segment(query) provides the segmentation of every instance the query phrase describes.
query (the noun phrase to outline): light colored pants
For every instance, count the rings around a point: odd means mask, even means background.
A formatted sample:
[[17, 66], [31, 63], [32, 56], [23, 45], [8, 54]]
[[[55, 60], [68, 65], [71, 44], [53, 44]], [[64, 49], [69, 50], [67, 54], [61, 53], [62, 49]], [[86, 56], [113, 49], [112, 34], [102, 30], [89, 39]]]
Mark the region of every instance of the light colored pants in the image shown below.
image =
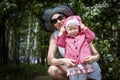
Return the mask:
[[87, 74], [83, 74], [85, 73], [81, 74], [83, 73], [79, 74], [71, 75], [69, 77], [70, 80], [86, 80], [87, 78]]
[[84, 74], [78, 74], [70, 76], [69, 77], [70, 80], [87, 80], [85, 79], [90, 78], [96, 80], [102, 80], [101, 70], [97, 62], [93, 62], [95, 63], [92, 63], [94, 71], [90, 73]]
[[102, 80], [101, 70], [99, 64], [97, 62], [93, 62], [95, 63], [92, 63], [93, 67], [94, 70], [96, 70], [90, 73], [89, 72], [87, 76], [89, 77], [87, 78], [91, 78], [97, 80]]

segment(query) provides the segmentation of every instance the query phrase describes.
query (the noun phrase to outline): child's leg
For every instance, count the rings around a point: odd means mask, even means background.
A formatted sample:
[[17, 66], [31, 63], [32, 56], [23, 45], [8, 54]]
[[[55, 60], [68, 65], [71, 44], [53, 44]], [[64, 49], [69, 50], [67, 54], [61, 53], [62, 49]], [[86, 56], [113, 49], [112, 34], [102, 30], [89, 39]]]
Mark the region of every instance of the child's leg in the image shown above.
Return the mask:
[[87, 72], [88, 73], [93, 72], [94, 71], [93, 66], [92, 64], [86, 64]]
[[99, 65], [97, 65], [99, 64], [95, 62], [93, 63], [92, 63], [94, 70], [93, 72], [89, 73], [88, 74], [88, 78], [90, 78], [94, 80], [102, 80], [102, 77]]
[[71, 80], [79, 80], [79, 75], [77, 74], [73, 75], [70, 75], [69, 78]]
[[87, 78], [87, 74], [76, 74], [74, 75], [70, 75], [69, 78], [71, 80], [86, 80]]
[[77, 80], [87, 80], [87, 74], [82, 73], [84, 74], [79, 74], [79, 79]]

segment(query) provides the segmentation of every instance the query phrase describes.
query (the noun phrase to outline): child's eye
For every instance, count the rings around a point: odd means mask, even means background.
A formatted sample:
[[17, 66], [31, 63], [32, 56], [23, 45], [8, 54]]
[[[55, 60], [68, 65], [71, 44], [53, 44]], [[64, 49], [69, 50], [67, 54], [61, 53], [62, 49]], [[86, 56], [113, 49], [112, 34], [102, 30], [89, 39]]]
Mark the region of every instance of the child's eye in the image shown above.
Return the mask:
[[73, 29], [68, 29], [69, 31]]

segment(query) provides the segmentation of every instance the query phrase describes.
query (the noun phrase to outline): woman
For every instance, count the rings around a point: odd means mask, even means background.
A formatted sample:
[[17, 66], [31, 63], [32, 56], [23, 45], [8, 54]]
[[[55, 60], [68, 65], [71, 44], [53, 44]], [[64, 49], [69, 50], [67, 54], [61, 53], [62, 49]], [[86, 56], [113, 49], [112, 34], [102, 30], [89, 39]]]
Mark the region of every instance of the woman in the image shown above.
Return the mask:
[[[75, 15], [74, 11], [67, 5], [60, 5], [54, 8], [45, 9], [42, 13], [42, 17], [41, 17], [44, 23], [44, 27], [47, 31], [51, 31], [55, 30], [51, 36], [50, 39], [48, 54], [47, 58], [48, 62], [48, 63], [50, 66], [48, 70], [49, 75], [52, 79], [57, 80], [69, 80], [68, 76], [67, 78], [66, 70], [66, 66], [74, 66], [76, 65], [72, 63], [73, 61], [73, 60], [65, 58], [64, 57], [64, 49], [56, 45], [56, 38], [58, 35], [58, 33], [63, 24], [66, 17], [73, 15]], [[91, 55], [88, 60], [85, 62], [91, 63], [93, 64], [93, 68], [96, 70], [93, 72], [88, 74], [88, 78], [94, 79], [97, 80], [101, 80], [101, 75], [99, 65], [95, 62], [98, 61], [100, 56], [99, 55], [99, 54], [91, 42], [89, 45], [92, 53], [92, 57]], [[57, 47], [60, 53], [63, 57], [64, 58], [55, 58], [56, 53], [57, 49]]]

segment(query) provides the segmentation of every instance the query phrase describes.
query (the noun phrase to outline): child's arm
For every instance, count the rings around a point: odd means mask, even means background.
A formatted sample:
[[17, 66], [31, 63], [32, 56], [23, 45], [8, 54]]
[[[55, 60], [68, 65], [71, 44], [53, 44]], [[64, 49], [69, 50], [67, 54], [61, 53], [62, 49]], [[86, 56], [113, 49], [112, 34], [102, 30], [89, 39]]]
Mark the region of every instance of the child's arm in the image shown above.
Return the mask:
[[83, 24], [81, 22], [80, 29], [81, 27], [81, 32], [85, 34], [85, 38], [87, 41], [89, 43], [93, 41], [95, 37], [95, 33], [92, 31], [87, 27]]
[[65, 31], [64, 27], [61, 27], [61, 28], [56, 41], [56, 44], [61, 47], [65, 47], [66, 42], [65, 41]]
[[66, 42], [65, 41], [65, 37], [63, 36], [58, 36], [57, 39], [56, 43], [58, 45], [56, 46], [65, 47]]

